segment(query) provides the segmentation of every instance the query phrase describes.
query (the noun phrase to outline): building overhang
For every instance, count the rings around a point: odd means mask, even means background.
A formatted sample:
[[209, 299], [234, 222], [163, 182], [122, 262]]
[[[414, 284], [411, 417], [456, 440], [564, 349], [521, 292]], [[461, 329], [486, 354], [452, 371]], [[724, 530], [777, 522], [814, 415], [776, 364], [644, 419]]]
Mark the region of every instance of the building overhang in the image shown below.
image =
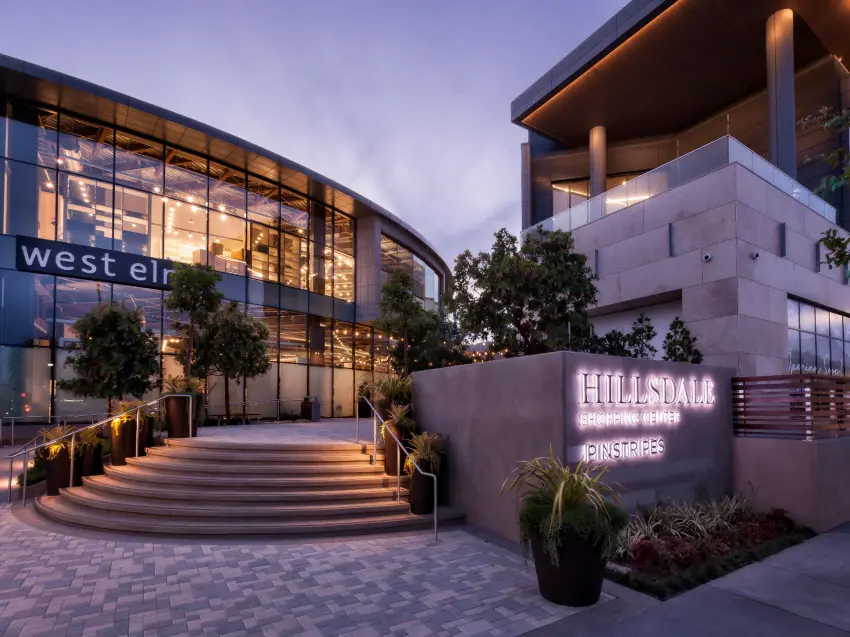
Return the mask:
[[322, 175], [267, 149], [185, 116], [83, 80], [8, 56], [0, 54], [0, 98], [7, 96], [35, 102], [48, 107], [60, 108], [87, 118], [170, 144], [185, 150], [207, 156], [214, 160], [265, 178], [330, 205], [356, 218], [378, 215], [383, 222], [398, 227], [405, 236], [409, 248], [417, 252], [445, 277], [451, 276], [449, 266], [424, 236], [388, 210], [346, 187]]
[[764, 89], [766, 85], [765, 33], [768, 16], [785, 7], [795, 11], [795, 67], [801, 69], [829, 54], [850, 61], [850, 0], [633, 0], [511, 103], [512, 121], [568, 147], [586, 146], [590, 128], [605, 125], [609, 142], [672, 134], [687, 128], [730, 105]]

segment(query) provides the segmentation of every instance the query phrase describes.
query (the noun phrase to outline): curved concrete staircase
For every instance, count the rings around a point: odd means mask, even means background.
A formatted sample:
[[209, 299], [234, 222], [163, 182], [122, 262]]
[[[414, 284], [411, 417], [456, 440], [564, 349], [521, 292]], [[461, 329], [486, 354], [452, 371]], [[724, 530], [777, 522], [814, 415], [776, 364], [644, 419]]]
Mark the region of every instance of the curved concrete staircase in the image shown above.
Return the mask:
[[[62, 489], [59, 496], [41, 496], [35, 502], [36, 509], [47, 518], [59, 522], [98, 529], [181, 535], [324, 534], [353, 533], [430, 527], [433, 517], [410, 515], [406, 489], [407, 478], [402, 476], [402, 502], [395, 502], [396, 478], [384, 474], [382, 461], [376, 467], [370, 464], [372, 445], [337, 442], [311, 444], [245, 443], [207, 438], [169, 440], [164, 447], [149, 448], [145, 457], [127, 459], [127, 466], [107, 466], [105, 475], [83, 478], [83, 486]], [[440, 508], [441, 521], [459, 518], [456, 513]]]

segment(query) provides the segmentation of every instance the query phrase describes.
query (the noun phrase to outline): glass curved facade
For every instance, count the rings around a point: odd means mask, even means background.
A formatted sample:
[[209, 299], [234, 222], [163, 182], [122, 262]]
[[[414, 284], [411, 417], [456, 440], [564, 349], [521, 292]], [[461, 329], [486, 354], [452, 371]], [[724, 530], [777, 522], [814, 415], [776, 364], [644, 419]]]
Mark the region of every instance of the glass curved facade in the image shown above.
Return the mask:
[[[323, 416], [354, 416], [356, 387], [362, 379], [389, 373], [389, 338], [356, 321], [357, 261], [356, 219], [327, 202], [285, 184], [212, 159], [167, 142], [70, 113], [17, 100], [0, 98], [0, 215], [3, 235], [41, 239], [55, 246], [69, 245], [156, 260], [208, 265], [222, 274], [221, 292], [269, 327], [269, 351], [274, 364], [268, 375], [231, 388], [232, 401], [288, 400], [282, 411], [296, 412], [304, 395], [319, 396]], [[76, 340], [73, 322], [98, 303], [113, 301], [143, 310], [146, 324], [159, 338], [164, 375], [180, 373], [173, 357], [180, 343], [173, 327], [176, 318], [162, 308], [165, 291], [102, 278], [20, 271], [5, 261], [0, 268], [0, 416], [100, 414], [105, 408], [101, 401], [85, 401], [55, 389], [55, 383], [69, 374], [62, 362]], [[278, 407], [271, 402], [250, 405], [247, 412], [272, 416]], [[211, 404], [223, 403], [223, 389], [218, 379], [210, 379]], [[423, 302], [439, 304], [434, 284]], [[425, 283], [426, 270], [436, 277], [432, 269], [416, 256]]]

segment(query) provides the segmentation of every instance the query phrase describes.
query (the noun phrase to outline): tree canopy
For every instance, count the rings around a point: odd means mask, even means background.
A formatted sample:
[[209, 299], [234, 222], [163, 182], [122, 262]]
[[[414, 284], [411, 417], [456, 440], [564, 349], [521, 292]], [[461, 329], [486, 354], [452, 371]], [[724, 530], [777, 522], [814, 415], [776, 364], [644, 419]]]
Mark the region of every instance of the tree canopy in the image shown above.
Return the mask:
[[57, 386], [81, 396], [106, 399], [110, 410], [112, 400], [132, 396], [139, 399], [157, 384], [160, 374], [159, 351], [157, 341], [152, 331], [144, 328], [144, 320], [140, 310], [131, 310], [118, 304], [97, 306], [74, 323], [74, 328], [80, 339], [66, 359], [66, 365], [75, 372], [76, 378], [58, 381]]
[[492, 250], [474, 255], [468, 250], [459, 255], [455, 261], [453, 290], [446, 307], [457, 317], [461, 329], [471, 337], [490, 341], [493, 349], [509, 356], [527, 355], [566, 349], [586, 349], [590, 331], [586, 309], [597, 300], [594, 276], [584, 255], [575, 252], [572, 234], [561, 231], [532, 231], [522, 243], [504, 228], [496, 232]]
[[700, 364], [703, 359], [703, 355], [696, 347], [697, 338], [692, 335], [681, 319], [677, 315], [671, 323], [663, 344], [663, 360], [668, 361]]

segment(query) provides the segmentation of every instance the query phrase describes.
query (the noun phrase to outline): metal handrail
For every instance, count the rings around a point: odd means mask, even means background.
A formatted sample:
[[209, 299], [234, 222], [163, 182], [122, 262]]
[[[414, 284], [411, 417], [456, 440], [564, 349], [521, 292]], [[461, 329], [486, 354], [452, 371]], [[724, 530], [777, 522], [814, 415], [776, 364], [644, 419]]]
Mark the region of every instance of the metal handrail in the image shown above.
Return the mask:
[[[400, 503], [400, 474], [401, 470], [400, 453], [403, 452], [410, 461], [413, 467], [422, 475], [433, 479], [434, 489], [434, 537], [435, 543], [438, 542], [438, 500], [437, 475], [423, 471], [410, 454], [398, 438], [393, 432], [391, 428], [387, 426], [387, 422], [378, 412], [375, 407], [366, 396], [360, 396], [358, 400], [364, 400], [373, 412], [373, 452], [374, 464], [377, 464], [377, 420], [380, 420], [383, 427], [383, 431], [388, 433], [396, 443], [397, 453], [397, 487], [396, 500]], [[356, 436], [359, 442], [359, 412], [358, 410], [356, 421]]]
[[109, 417], [103, 420], [82, 427], [50, 441], [43, 442], [30, 449], [26, 448], [29, 442], [25, 447], [8, 456], [9, 462], [9, 481], [8, 492], [9, 500], [11, 504], [12, 483], [14, 459], [24, 454], [24, 463], [22, 491], [22, 505], [26, 507], [26, 495], [29, 453], [32, 452], [34, 457], [37, 451], [47, 447], [67, 438], [71, 437], [69, 487], [73, 487], [74, 471], [75, 439], [77, 434], [89, 429], [102, 426], [133, 412], [136, 414], [136, 452], [135, 457], [139, 456], [140, 415], [142, 409], [154, 405], [167, 398], [180, 397], [189, 397], [189, 437], [192, 438], [193, 420], [194, 395], [189, 393], [163, 395], [153, 400], [133, 407], [121, 413]]
[[11, 429], [11, 444], [14, 444], [14, 434], [16, 421], [21, 421], [27, 419], [39, 421], [44, 420], [50, 425], [55, 419], [58, 424], [67, 424], [68, 418], [82, 418], [86, 417], [90, 418], [92, 423], [94, 422], [94, 417], [108, 414], [102, 413], [71, 414], [62, 416], [50, 416], [52, 415], [40, 416], [29, 415], [21, 416], [12, 416], [0, 417], [0, 447], [4, 446], [4, 440], [3, 431], [4, 425], [8, 422]]

